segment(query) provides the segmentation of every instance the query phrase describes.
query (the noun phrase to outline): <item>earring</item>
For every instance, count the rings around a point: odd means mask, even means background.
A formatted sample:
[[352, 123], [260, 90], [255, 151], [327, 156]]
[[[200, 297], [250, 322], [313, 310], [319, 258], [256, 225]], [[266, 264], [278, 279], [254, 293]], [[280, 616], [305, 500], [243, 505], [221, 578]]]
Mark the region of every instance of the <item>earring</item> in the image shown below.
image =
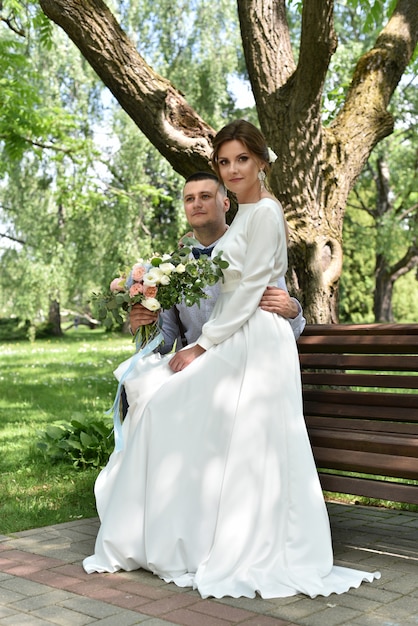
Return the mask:
[[265, 189], [265, 185], [264, 182], [266, 178], [266, 175], [263, 169], [260, 169], [258, 173], [258, 178], [260, 182], [261, 191]]

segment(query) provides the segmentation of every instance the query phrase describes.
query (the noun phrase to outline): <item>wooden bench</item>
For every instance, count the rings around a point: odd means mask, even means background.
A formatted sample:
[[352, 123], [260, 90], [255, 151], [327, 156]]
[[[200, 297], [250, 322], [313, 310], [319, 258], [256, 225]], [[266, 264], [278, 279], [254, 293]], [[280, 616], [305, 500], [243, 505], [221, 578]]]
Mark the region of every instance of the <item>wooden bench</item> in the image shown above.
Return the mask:
[[[323, 490], [401, 502], [418, 503], [418, 324], [370, 324], [366, 325], [308, 325], [298, 343], [301, 364], [305, 418]], [[367, 475], [367, 477], [351, 476], [352, 472]], [[411, 484], [404, 484], [398, 479], [406, 479]]]

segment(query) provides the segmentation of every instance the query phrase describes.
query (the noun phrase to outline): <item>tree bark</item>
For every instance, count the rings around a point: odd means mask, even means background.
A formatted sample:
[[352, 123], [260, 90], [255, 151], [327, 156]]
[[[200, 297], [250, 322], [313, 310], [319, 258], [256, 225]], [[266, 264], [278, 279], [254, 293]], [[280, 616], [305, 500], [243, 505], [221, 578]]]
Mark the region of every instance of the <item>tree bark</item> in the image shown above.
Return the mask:
[[61, 337], [63, 334], [61, 326], [60, 305], [59, 301], [52, 299], [49, 304], [48, 322], [51, 326], [51, 332], [53, 336]]
[[[290, 290], [301, 300], [308, 320], [319, 323], [336, 322], [338, 318], [338, 282], [342, 267], [342, 227], [347, 197], [376, 143], [392, 132], [393, 120], [386, 108], [416, 45], [418, 26], [417, 2], [401, 0], [390, 21], [378, 38], [374, 47], [358, 62], [344, 107], [329, 128], [324, 128], [321, 119], [321, 102], [323, 86], [330, 59], [336, 47], [333, 19], [333, 0], [311, 0], [303, 5], [300, 57], [296, 67], [286, 34], [285, 1], [266, 3], [262, 0], [237, 0], [246, 62], [251, 79], [261, 128], [279, 157], [273, 169], [272, 188], [283, 204], [291, 232], [289, 284]], [[277, 38], [271, 47], [266, 43], [266, 13], [272, 3], [277, 11], [271, 19]], [[277, 53], [276, 46], [280, 46], [283, 69], [275, 74], [276, 83], [272, 83], [270, 75]], [[258, 50], [264, 46], [270, 57], [265, 63]]]
[[[260, 125], [270, 145], [279, 156], [273, 168], [272, 187], [283, 205], [291, 231], [288, 280], [290, 289], [302, 302], [308, 322], [337, 322], [338, 284], [342, 266], [342, 226], [347, 197], [372, 149], [383, 138], [392, 132], [393, 120], [387, 109], [391, 97], [412, 55], [418, 40], [418, 2], [414, 0], [399, 0], [392, 16], [371, 50], [359, 59], [344, 106], [328, 129], [322, 125], [321, 108], [324, 81], [336, 43], [333, 22], [333, 0], [310, 0], [303, 3], [300, 51], [297, 65], [293, 57], [286, 17], [285, 0], [237, 0], [246, 62], [256, 102]], [[182, 94], [168, 81], [154, 72], [139, 54], [102, 0], [39, 0], [44, 13], [63, 28], [136, 124], [179, 174], [186, 176], [199, 169], [207, 169], [213, 131], [188, 104]]]

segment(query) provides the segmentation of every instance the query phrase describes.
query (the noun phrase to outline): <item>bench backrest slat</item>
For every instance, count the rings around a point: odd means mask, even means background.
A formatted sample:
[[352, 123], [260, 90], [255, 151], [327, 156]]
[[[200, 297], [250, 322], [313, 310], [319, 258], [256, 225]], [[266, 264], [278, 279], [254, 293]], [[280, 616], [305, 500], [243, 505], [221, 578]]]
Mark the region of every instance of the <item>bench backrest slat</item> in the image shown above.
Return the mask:
[[304, 384], [311, 385], [318, 385], [358, 387], [376, 387], [400, 389], [418, 389], [418, 376], [413, 377], [406, 375], [391, 375], [379, 374], [378, 377], [374, 374], [344, 373], [319, 373], [305, 372], [302, 378]]
[[367, 432], [371, 434], [375, 432], [382, 433], [395, 433], [416, 435], [417, 429], [416, 423], [403, 423], [388, 421], [383, 422], [380, 420], [372, 420], [365, 418], [356, 420], [355, 425], [351, 418], [347, 419], [340, 417], [336, 419], [334, 416], [330, 417], [319, 415], [305, 415], [306, 421], [309, 430], [318, 429], [336, 430], [344, 434], [344, 430], [351, 432], [356, 429]]
[[[360, 370], [385, 371], [418, 372], [418, 356], [402, 355], [384, 355], [378, 354], [368, 355], [356, 354], [324, 353], [300, 353], [300, 362], [304, 368], [326, 369], [347, 370], [353, 369]], [[304, 350], [305, 346], [299, 342], [300, 350]]]

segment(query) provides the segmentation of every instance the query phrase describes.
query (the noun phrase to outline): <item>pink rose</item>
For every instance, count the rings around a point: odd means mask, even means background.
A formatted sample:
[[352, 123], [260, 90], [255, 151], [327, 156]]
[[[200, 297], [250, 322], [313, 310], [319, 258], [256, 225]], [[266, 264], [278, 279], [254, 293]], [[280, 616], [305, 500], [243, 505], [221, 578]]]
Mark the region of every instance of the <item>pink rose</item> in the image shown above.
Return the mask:
[[141, 281], [146, 271], [145, 267], [141, 264], [138, 263], [133, 266], [132, 271], [132, 277], [134, 281]]
[[110, 284], [110, 291], [113, 293], [124, 291], [125, 279], [124, 277], [120, 276], [120, 277], [113, 279]]
[[138, 295], [143, 293], [143, 288], [142, 284], [138, 283], [135, 283], [130, 287], [129, 291], [129, 295], [132, 297], [134, 297]]
[[159, 289], [155, 286], [145, 286], [143, 292], [145, 297], [148, 298], [155, 298], [157, 294], [158, 290]]

